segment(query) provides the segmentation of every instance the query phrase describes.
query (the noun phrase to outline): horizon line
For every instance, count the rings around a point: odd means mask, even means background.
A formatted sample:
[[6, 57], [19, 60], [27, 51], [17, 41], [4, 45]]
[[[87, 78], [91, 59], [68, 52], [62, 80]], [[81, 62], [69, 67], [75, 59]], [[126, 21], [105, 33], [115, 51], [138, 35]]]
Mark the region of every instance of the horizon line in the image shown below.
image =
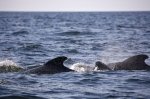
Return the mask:
[[37, 11], [33, 10], [34, 11], [29, 10], [25, 11], [26, 10], [0, 10], [0, 12], [150, 12], [150, 10], [114, 10], [108, 11], [110, 10], [102, 11], [95, 11], [97, 10], [93, 11], [68, 11], [70, 10], [62, 11], [58, 10], [48, 11], [42, 11], [44, 10], [39, 11], [35, 10]]

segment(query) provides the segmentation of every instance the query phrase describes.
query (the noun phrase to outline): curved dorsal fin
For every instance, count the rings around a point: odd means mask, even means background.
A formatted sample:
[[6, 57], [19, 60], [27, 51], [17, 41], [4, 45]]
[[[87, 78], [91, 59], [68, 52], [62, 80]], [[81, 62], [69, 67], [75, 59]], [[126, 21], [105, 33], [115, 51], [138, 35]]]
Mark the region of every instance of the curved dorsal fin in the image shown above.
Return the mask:
[[141, 63], [145, 63], [145, 60], [148, 59], [148, 56], [143, 54], [139, 54], [141, 55], [136, 55], [129, 58], [123, 61], [123, 62], [134, 63], [132, 62]]
[[62, 56], [60, 56], [55, 58], [51, 60], [50, 60], [43, 65], [48, 66], [54, 65], [63, 66], [63, 62], [68, 59], [66, 58], [68, 57]]
[[115, 63], [113, 67], [114, 67], [114, 70], [145, 70], [150, 69], [150, 65], [149, 67], [145, 62], [145, 60], [149, 57], [147, 55], [141, 54], [140, 55], [136, 55], [131, 57], [127, 59], [122, 62]]
[[68, 58], [64, 56], [59, 56], [61, 57], [57, 57], [47, 62], [42, 66], [36, 67], [28, 70], [23, 73], [41, 74], [51, 74], [63, 72], [66, 72], [73, 71], [63, 65], [63, 62]]

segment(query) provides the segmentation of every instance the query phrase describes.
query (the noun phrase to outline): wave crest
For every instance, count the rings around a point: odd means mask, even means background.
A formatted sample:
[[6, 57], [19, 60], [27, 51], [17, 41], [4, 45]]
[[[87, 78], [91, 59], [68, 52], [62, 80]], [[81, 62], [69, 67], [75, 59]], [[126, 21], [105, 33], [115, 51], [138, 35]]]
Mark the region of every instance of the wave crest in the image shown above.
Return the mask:
[[29, 34], [29, 32], [25, 30], [19, 30], [21, 31], [17, 31], [12, 33], [14, 36], [25, 35]]

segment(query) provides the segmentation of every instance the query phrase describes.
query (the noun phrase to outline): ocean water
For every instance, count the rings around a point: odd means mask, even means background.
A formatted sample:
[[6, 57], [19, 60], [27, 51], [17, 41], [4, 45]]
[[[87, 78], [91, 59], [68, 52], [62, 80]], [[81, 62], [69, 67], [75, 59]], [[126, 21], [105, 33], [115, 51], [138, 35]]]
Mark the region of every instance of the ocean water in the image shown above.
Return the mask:
[[[55, 57], [60, 56], [67, 56], [69, 59], [65, 62], [65, 66], [70, 67], [72, 64], [81, 62], [93, 66], [97, 60], [107, 63], [122, 61], [127, 58], [133, 55], [142, 54], [146, 54], [150, 57], [150, 12], [82, 12], [78, 13], [66, 12], [44, 12], [4, 12], [0, 12], [0, 61], [6, 60], [11, 60], [20, 66], [25, 67], [40, 65]], [[30, 75], [18, 73], [0, 73], [0, 98], [11, 99], [39, 99], [43, 98], [46, 99], [98, 99], [104, 98], [117, 99], [125, 99], [150, 98], [150, 71], [142, 71], [118, 71], [92, 72], [73, 72], [53, 74], [41, 75]], [[145, 63], [150, 64], [149, 58]]]

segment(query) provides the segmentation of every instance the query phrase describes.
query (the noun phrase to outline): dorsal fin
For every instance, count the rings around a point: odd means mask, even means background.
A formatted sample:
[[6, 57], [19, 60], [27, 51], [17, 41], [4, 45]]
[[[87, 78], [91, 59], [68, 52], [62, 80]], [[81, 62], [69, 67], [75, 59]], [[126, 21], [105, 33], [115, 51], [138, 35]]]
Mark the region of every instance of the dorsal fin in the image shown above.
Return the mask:
[[47, 62], [42, 66], [36, 67], [28, 70], [23, 73], [41, 74], [51, 74], [63, 72], [68, 72], [72, 71], [72, 70], [64, 66], [63, 63], [67, 58], [68, 57], [62, 56], [58, 57], [57, 57]]
[[140, 55], [136, 55], [131, 57], [127, 59], [122, 62], [114, 63], [114, 66], [112, 63], [112, 65], [114, 68], [114, 70], [146, 70], [150, 68], [150, 66], [148, 66], [145, 62], [145, 60], [149, 57], [147, 55], [141, 54]]
[[68, 57], [62, 56], [60, 56], [55, 58], [51, 60], [50, 60], [44, 64], [45, 66], [56, 65], [63, 66], [63, 62], [68, 59], [66, 58]]
[[134, 63], [132, 62], [141, 63], [145, 63], [145, 60], [148, 59], [148, 56], [143, 54], [139, 54], [141, 55], [136, 55], [129, 58], [123, 61], [123, 62]]
[[107, 65], [99, 61], [98, 60], [95, 64], [95, 66], [97, 69], [98, 70], [111, 70]]

